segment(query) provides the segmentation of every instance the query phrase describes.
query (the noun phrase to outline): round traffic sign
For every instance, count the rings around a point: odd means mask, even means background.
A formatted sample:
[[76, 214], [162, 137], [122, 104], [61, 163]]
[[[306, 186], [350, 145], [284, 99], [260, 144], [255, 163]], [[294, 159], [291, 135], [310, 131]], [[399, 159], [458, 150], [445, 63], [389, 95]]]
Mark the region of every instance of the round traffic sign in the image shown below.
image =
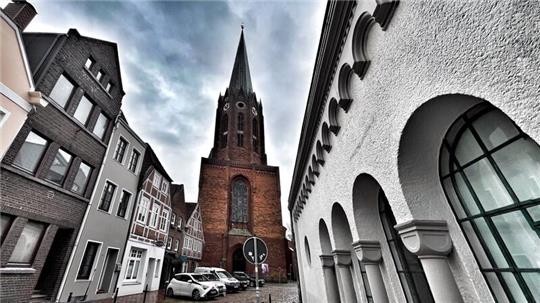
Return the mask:
[[251, 237], [244, 242], [243, 249], [244, 256], [249, 263], [256, 264], [264, 263], [267, 259], [268, 251], [267, 247], [264, 241], [257, 237]]

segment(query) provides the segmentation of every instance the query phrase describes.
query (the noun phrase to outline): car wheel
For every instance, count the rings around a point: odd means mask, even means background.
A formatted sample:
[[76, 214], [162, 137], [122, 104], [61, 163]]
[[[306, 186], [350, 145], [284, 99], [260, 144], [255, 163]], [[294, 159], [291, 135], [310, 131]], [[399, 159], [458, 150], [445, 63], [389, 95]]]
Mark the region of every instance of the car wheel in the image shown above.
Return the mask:
[[201, 296], [199, 290], [195, 289], [192, 293], [192, 298], [195, 300], [200, 300]]
[[168, 288], [166, 292], [166, 296], [169, 297], [174, 297], [174, 293], [172, 289], [173, 288]]

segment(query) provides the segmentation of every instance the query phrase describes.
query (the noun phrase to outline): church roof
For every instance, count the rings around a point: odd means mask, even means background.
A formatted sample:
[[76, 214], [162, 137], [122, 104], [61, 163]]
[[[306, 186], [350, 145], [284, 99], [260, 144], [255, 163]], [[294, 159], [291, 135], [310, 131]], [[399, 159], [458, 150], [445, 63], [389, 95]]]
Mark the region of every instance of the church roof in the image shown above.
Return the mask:
[[238, 47], [229, 86], [230, 89], [234, 88], [239, 90], [241, 88], [245, 91], [250, 93], [253, 92], [250, 74], [248, 60], [247, 52], [245, 43], [244, 38], [243, 27], [242, 30]]

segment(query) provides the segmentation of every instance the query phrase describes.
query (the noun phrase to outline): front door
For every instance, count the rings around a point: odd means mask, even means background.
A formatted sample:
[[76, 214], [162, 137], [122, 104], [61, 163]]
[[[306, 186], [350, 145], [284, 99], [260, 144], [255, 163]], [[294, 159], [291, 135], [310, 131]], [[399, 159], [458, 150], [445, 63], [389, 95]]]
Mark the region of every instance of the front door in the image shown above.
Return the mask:
[[233, 271], [241, 271], [245, 272], [246, 268], [246, 262], [245, 258], [243, 254], [242, 248], [239, 248], [235, 250], [233, 254]]
[[154, 275], [155, 265], [155, 258], [149, 258], [148, 266], [146, 276], [145, 289], [150, 290], [152, 290], [152, 283]]

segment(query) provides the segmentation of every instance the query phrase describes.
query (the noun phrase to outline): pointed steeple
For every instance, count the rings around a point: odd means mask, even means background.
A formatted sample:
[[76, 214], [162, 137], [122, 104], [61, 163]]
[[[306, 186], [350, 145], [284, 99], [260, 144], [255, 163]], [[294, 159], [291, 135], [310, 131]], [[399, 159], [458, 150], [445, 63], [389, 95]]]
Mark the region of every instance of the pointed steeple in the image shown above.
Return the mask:
[[229, 86], [230, 89], [238, 89], [242, 88], [246, 92], [253, 92], [250, 74], [246, 47], [244, 39], [244, 35], [243, 31], [244, 27], [242, 24], [242, 29], [239, 43], [236, 55], [233, 69]]

